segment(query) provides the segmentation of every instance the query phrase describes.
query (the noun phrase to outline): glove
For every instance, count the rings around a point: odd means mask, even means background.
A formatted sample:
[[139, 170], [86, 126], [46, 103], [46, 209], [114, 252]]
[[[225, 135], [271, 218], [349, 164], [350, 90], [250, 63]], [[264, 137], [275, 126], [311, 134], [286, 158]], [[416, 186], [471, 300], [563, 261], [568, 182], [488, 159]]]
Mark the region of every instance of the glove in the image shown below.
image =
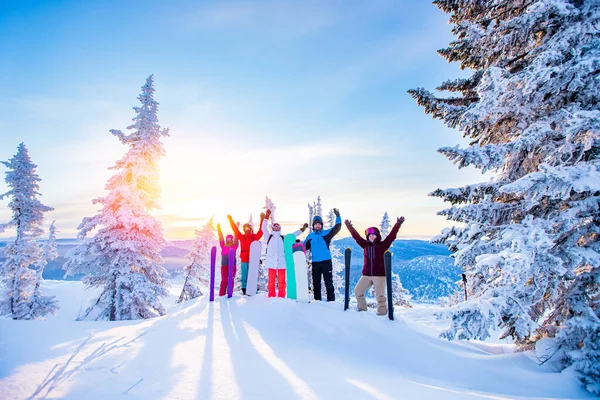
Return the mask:
[[350, 220], [346, 219], [344, 222], [346, 226], [350, 226], [352, 225]]
[[268, 220], [271, 214], [271, 210], [269, 209], [268, 208], [265, 214], [265, 219], [267, 219]]
[[263, 212], [260, 213], [260, 217], [263, 221], [265, 218], [265, 213]]
[[340, 216], [339, 210], [336, 208], [334, 208], [333, 211], [337, 218], [338, 217]]
[[232, 219], [233, 221], [233, 219], [231, 215], [227, 215], [227, 219], [231, 221]]
[[401, 225], [405, 220], [405, 219], [402, 215], [401, 217], [397, 218], [397, 223], [399, 223]]
[[217, 225], [217, 229], [220, 230], [221, 230], [221, 227], [219, 222]]
[[240, 224], [239, 220], [236, 224], [236, 225], [239, 229]]
[[308, 223], [304, 223], [304, 225], [300, 228], [303, 233], [308, 227], [309, 226]]

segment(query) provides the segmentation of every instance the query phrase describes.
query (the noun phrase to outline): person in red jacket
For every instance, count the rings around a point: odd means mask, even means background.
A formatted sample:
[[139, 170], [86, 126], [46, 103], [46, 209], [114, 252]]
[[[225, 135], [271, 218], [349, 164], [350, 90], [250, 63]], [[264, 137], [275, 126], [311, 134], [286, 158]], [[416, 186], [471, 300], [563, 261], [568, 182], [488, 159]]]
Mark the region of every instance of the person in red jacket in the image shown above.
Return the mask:
[[368, 228], [365, 232], [366, 239], [360, 236], [349, 220], [345, 220], [345, 224], [354, 239], [359, 246], [364, 249], [364, 259], [362, 275], [355, 288], [355, 294], [359, 311], [367, 311], [367, 305], [365, 297], [365, 292], [374, 284], [378, 307], [377, 308], [377, 315], [387, 315], [386, 290], [386, 272], [384, 262], [384, 254], [389, 248], [395, 239], [400, 228], [405, 219], [400, 216], [397, 221], [386, 238], [382, 240], [379, 229], [375, 227]]
[[[237, 225], [234, 221], [231, 215], [227, 215], [229, 222], [237, 240], [239, 240], [241, 251], [240, 250], [241, 267], [242, 271], [241, 278], [242, 292], [245, 296], [246, 292], [249, 264], [249, 255], [250, 246], [253, 241], [257, 241], [261, 239], [263, 234], [261, 229], [256, 233], [254, 233], [252, 226], [247, 223], [243, 225], [244, 234], [240, 232]], [[265, 214], [261, 212], [260, 227], [265, 218]], [[269, 209], [266, 213], [270, 213]]]

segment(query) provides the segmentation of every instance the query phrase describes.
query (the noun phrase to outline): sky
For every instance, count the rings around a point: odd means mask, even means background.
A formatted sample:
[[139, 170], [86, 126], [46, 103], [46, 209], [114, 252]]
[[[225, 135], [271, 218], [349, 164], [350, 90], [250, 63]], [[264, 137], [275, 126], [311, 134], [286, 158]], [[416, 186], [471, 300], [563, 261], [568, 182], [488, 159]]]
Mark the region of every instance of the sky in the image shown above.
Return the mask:
[[[275, 217], [289, 233], [308, 220], [308, 205], [320, 195], [325, 211], [335, 207], [360, 230], [380, 223], [384, 213], [407, 218], [398, 237], [428, 239], [454, 223], [435, 214], [449, 205], [427, 195], [435, 189], [457, 187], [489, 179], [473, 169], [460, 170], [437, 151], [440, 147], [466, 144], [461, 134], [427, 115], [405, 91], [418, 86], [433, 90], [444, 81], [468, 74], [436, 53], [453, 40], [447, 15], [426, 1], [212, 1], [104, 1], [3, 1], [0, 8], [0, 160], [9, 160], [16, 152], [18, 144], [24, 141], [41, 179], [42, 202], [56, 210], [46, 214], [46, 226], [54, 219], [61, 238], [75, 237], [82, 218], [98, 212], [91, 199], [106, 195], [104, 185], [113, 172], [108, 169], [128, 150], [108, 130], [124, 130], [130, 124], [141, 88], [149, 75], [154, 74], [159, 123], [171, 130], [164, 142], [166, 156], [160, 161], [161, 209], [154, 211], [169, 239], [187, 239], [211, 217], [225, 225], [227, 213], [243, 223], [252, 213], [255, 224], [268, 196], [277, 206]], [[0, 201], [0, 223], [11, 216], [7, 199]], [[0, 193], [9, 190], [2, 179]], [[0, 237], [11, 237], [15, 232], [6, 231]], [[350, 236], [344, 227], [339, 237]]]

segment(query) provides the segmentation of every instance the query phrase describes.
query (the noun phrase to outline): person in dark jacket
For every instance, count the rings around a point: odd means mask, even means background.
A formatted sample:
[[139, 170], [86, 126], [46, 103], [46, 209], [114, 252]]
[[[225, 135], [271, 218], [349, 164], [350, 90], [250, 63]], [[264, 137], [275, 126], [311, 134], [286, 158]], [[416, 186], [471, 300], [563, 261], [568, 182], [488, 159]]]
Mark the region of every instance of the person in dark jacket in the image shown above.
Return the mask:
[[327, 301], [335, 301], [335, 293], [333, 284], [332, 261], [329, 245], [332, 239], [341, 229], [341, 217], [338, 209], [334, 208], [333, 211], [336, 216], [335, 225], [329, 229], [323, 230], [323, 219], [319, 216], [315, 216], [312, 222], [313, 230], [307, 237], [304, 242], [306, 250], [310, 250], [312, 255], [312, 275], [314, 300], [321, 301], [321, 274], [325, 283], [327, 294]]
[[345, 224], [354, 239], [359, 246], [364, 249], [364, 259], [362, 275], [355, 288], [355, 294], [359, 311], [367, 311], [367, 305], [365, 297], [365, 292], [373, 285], [375, 288], [375, 292], [377, 300], [377, 315], [387, 315], [386, 290], [386, 272], [384, 262], [384, 254], [389, 248], [395, 239], [401, 226], [404, 221], [404, 217], [398, 217], [397, 221], [386, 238], [382, 240], [379, 229], [375, 227], [368, 228], [365, 232], [366, 239], [360, 236], [349, 220], [345, 220]]
[[232, 250], [234, 251], [233, 270], [233, 275], [235, 276], [237, 268], [236, 267], [236, 262], [235, 253], [237, 252], [238, 244], [239, 244], [238, 239], [231, 235], [227, 235], [224, 240], [220, 224], [217, 224], [217, 228], [219, 240], [221, 251], [221, 281], [219, 291], [219, 296], [223, 296], [226, 294], [228, 286], [229, 264], [229, 251]]

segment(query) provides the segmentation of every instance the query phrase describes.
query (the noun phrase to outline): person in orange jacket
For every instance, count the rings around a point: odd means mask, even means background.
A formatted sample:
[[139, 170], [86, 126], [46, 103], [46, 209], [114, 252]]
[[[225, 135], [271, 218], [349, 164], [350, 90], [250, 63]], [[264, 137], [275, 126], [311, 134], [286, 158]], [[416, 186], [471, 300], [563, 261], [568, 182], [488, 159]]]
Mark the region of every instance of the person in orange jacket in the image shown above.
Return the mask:
[[[257, 241], [261, 239], [263, 234], [262, 230], [260, 230], [255, 234], [252, 227], [249, 223], [243, 225], [244, 234], [239, 231], [238, 226], [234, 221], [231, 215], [226, 215], [236, 238], [240, 244], [241, 252], [240, 250], [241, 268], [242, 272], [241, 277], [242, 292], [245, 296], [246, 291], [248, 275], [250, 251], [250, 246], [253, 241]], [[261, 213], [260, 225], [262, 228], [262, 223], [265, 218], [265, 214]], [[269, 215], [271, 210], [266, 210]]]

